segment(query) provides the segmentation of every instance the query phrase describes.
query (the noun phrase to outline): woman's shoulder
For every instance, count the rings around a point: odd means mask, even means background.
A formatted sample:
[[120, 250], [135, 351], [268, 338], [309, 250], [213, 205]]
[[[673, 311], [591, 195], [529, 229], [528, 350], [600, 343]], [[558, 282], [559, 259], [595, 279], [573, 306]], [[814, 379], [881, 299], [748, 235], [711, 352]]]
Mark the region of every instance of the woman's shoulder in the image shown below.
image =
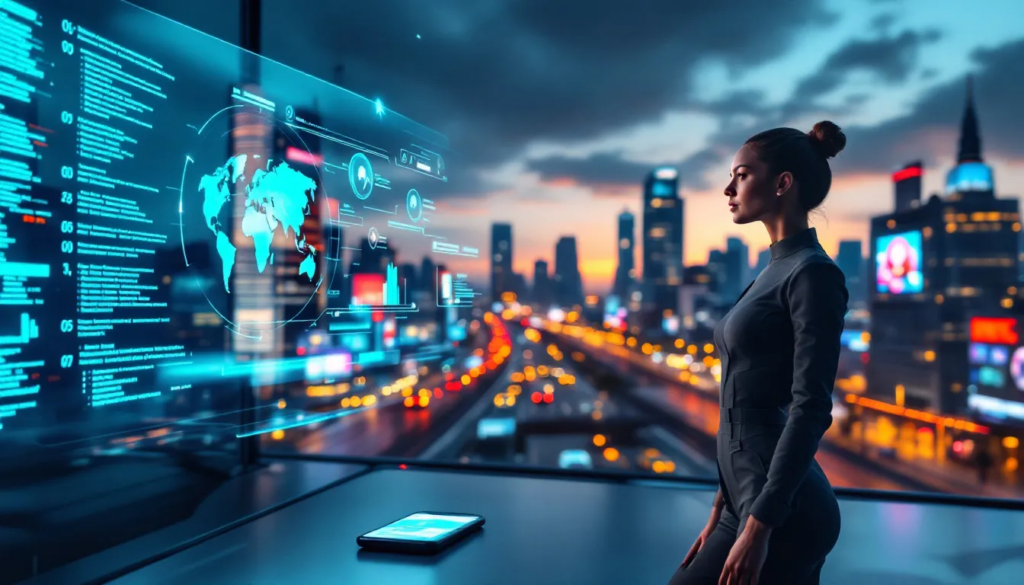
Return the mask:
[[795, 258], [788, 268], [784, 281], [784, 288], [788, 295], [796, 290], [809, 290], [823, 292], [823, 289], [846, 289], [846, 279], [844, 273], [827, 253], [819, 249], [809, 249]]
[[819, 275], [826, 275], [834, 273], [842, 275], [842, 271], [829, 255], [820, 247], [816, 246], [806, 248], [788, 258], [786, 270], [787, 275], [790, 279], [799, 275], [810, 274]]

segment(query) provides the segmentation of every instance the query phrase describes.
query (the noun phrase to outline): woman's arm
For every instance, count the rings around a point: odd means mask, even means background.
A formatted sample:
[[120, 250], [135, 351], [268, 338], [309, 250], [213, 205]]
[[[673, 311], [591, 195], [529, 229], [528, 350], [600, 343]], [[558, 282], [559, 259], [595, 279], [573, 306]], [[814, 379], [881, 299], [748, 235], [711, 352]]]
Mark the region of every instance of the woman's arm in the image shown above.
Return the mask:
[[721, 488], [719, 488], [717, 493], [714, 499], [713, 505], [713, 509], [720, 510], [724, 508], [724, 497]]
[[821, 438], [832, 423], [832, 395], [840, 352], [840, 340], [847, 308], [848, 296], [844, 275], [834, 263], [821, 261], [799, 268], [789, 282], [787, 298], [794, 329], [794, 368], [791, 406], [788, 420], [774, 453], [764, 488], [751, 506], [751, 515], [767, 526], [779, 526], [789, 513], [792, 498], [811, 465]]

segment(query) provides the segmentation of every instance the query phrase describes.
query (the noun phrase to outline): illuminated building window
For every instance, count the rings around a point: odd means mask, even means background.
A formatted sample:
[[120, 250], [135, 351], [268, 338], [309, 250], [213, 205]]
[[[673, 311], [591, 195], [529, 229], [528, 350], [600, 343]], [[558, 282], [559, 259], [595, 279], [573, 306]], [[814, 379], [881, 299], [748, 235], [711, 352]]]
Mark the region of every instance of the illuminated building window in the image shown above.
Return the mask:
[[889, 219], [886, 224], [887, 228], [891, 229], [895, 227], [896, 223], [894, 219]]
[[659, 238], [664, 238], [666, 234], [666, 229], [659, 227], [658, 228], [654, 228], [650, 230], [649, 235], [652, 238], [661, 239]]

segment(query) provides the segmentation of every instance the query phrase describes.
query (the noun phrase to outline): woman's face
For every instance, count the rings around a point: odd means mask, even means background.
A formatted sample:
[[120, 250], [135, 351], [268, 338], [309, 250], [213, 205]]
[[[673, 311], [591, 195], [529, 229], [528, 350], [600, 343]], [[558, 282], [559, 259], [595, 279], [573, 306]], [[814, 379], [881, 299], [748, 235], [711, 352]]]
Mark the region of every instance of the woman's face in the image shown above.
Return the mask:
[[781, 211], [782, 197], [791, 183], [791, 176], [788, 172], [778, 176], [770, 176], [767, 166], [761, 162], [749, 144], [745, 144], [734, 156], [730, 174], [731, 179], [724, 191], [734, 223], [744, 224], [762, 220]]

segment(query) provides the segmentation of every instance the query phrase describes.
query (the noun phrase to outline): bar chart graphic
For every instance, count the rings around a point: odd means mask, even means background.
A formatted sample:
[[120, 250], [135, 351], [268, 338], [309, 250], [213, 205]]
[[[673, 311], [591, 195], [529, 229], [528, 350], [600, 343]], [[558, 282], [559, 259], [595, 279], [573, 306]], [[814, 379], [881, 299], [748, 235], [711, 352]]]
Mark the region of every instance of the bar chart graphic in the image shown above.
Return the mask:
[[398, 278], [398, 268], [389, 262], [387, 269], [383, 286], [383, 306], [392, 306], [401, 305], [402, 303]]

